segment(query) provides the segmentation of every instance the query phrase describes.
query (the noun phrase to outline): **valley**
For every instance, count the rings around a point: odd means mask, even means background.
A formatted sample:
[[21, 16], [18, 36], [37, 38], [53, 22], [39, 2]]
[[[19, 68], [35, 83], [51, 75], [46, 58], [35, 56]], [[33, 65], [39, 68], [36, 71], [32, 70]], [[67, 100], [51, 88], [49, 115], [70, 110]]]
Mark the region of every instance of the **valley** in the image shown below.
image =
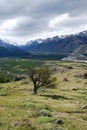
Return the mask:
[[61, 37], [57, 36], [53, 37], [44, 39], [38, 39], [29, 41], [26, 43], [22, 45], [21, 45], [14, 43], [6, 41], [2, 39], [0, 39], [0, 57], [6, 57], [17, 58], [21, 58], [37, 60], [61, 60], [76, 61], [87, 60], [87, 31], [85, 31], [78, 33], [74, 34], [59, 36]]
[[[29, 42], [24, 45], [13, 44], [3, 40], [0, 40], [0, 130], [86, 130], [87, 126], [87, 68], [87, 31], [76, 34], [59, 37], [58, 36], [51, 38], [43, 39], [39, 39]], [[35, 92], [35, 84], [36, 84], [39, 91]], [[31, 73], [31, 78], [29, 77]]]

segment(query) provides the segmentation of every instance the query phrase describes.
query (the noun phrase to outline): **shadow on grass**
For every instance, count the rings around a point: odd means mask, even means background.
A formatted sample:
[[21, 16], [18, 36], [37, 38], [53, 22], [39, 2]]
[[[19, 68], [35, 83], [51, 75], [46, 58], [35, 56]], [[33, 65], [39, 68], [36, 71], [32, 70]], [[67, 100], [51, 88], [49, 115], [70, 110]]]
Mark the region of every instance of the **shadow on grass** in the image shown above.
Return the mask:
[[68, 111], [65, 113], [71, 113], [82, 114], [87, 114], [87, 111]]
[[40, 95], [42, 96], [53, 99], [57, 100], [62, 99], [68, 99], [68, 100], [70, 99], [66, 97], [61, 95]]

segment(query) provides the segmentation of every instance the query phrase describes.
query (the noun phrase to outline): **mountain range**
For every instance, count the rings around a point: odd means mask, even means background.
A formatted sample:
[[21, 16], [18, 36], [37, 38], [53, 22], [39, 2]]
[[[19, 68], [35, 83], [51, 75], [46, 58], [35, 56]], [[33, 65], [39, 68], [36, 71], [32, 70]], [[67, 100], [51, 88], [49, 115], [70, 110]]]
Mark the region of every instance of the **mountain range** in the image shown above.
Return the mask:
[[[81, 54], [85, 56], [87, 56], [87, 31], [84, 31], [79, 33], [67, 35], [57, 36], [51, 38], [43, 39], [38, 39], [27, 42], [25, 45], [19, 45], [7, 42], [8, 41], [0, 40], [0, 57], [24, 57], [26, 58], [31, 57], [35, 57], [35, 54], [39, 54], [38, 56], [40, 56], [40, 54], [50, 54], [54, 54], [55, 57], [57, 54], [68, 55], [74, 54], [76, 55]], [[49, 55], [45, 55], [47, 56]], [[32, 54], [34, 55], [31, 55]]]
[[32, 41], [31, 41], [27, 43], [23, 46], [21, 46], [21, 49], [25, 51], [41, 52], [45, 52], [56, 53], [86, 53], [87, 51], [87, 31], [84, 31], [77, 34], [73, 34], [64, 36], [56, 36], [52, 38], [48, 38], [43, 40], [41, 39], [36, 40]]
[[13, 43], [0, 39], [0, 57], [15, 57], [28, 58], [30, 55], [30, 53], [28, 53], [20, 49], [16, 43]]

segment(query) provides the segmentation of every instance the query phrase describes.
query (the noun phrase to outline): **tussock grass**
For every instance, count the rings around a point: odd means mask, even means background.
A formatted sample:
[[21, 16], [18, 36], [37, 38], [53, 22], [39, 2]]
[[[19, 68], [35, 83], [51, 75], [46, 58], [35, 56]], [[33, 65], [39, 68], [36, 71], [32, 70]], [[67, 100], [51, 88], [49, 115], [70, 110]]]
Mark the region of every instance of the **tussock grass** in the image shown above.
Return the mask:
[[[87, 72], [87, 70], [83, 68], [87, 66], [87, 64], [83, 63], [66, 62], [56, 61], [45, 61], [44, 64], [48, 63], [52, 65], [55, 65], [59, 67], [66, 68], [66, 66], [71, 66], [74, 68], [72, 69], [67, 69], [67, 71], [62, 72], [56, 71], [55, 75], [57, 79], [56, 87], [55, 89], [43, 88], [39, 89], [38, 93], [37, 95], [33, 95], [33, 86], [31, 82], [27, 79], [20, 81], [0, 84], [0, 130], [86, 130], [87, 128], [87, 109], [82, 109], [82, 106], [87, 105], [87, 79], [85, 79], [74, 77], [78, 73], [83, 73]], [[60, 125], [61, 124], [56, 124], [56, 119], [62, 119], [64, 123]], [[65, 78], [69, 79], [66, 81], [62, 80]], [[21, 66], [17, 66], [13, 69], [17, 68], [17, 69]], [[73, 90], [74, 87], [77, 90]], [[23, 62], [27, 61], [25, 60], [26, 61], [21, 61]], [[15, 61], [18, 62], [19, 64], [19, 61]]]

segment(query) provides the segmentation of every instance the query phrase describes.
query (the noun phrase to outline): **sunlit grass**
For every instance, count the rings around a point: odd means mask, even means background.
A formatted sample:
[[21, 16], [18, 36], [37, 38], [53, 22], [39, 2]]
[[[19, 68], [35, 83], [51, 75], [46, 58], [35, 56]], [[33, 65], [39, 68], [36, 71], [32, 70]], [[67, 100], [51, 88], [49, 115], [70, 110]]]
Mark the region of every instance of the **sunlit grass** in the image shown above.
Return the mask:
[[[67, 70], [61, 73], [56, 71], [55, 75], [57, 79], [56, 88], [54, 89], [48, 89], [42, 88], [38, 90], [38, 94], [37, 95], [33, 95], [33, 87], [32, 83], [28, 79], [16, 82], [12, 82], [3, 84], [0, 84], [0, 130], [51, 130], [86, 130], [87, 128], [87, 109], [82, 109], [82, 106], [87, 105], [87, 79], [83, 79], [75, 77], [76, 74], [86, 72], [87, 70], [82, 67], [84, 63], [63, 62], [59, 62], [55, 61], [55, 62], [50, 61], [49, 63], [58, 65], [58, 66], [62, 65], [62, 70], [66, 65], [70, 65], [74, 68], [72, 69], [65, 69]], [[63, 124], [56, 124], [56, 122], [57, 118], [63, 120]], [[69, 79], [66, 81], [62, 80], [65, 78]], [[73, 90], [74, 87], [77, 90]], [[48, 62], [47, 60], [46, 63]], [[14, 67], [15, 68], [18, 66]]]

